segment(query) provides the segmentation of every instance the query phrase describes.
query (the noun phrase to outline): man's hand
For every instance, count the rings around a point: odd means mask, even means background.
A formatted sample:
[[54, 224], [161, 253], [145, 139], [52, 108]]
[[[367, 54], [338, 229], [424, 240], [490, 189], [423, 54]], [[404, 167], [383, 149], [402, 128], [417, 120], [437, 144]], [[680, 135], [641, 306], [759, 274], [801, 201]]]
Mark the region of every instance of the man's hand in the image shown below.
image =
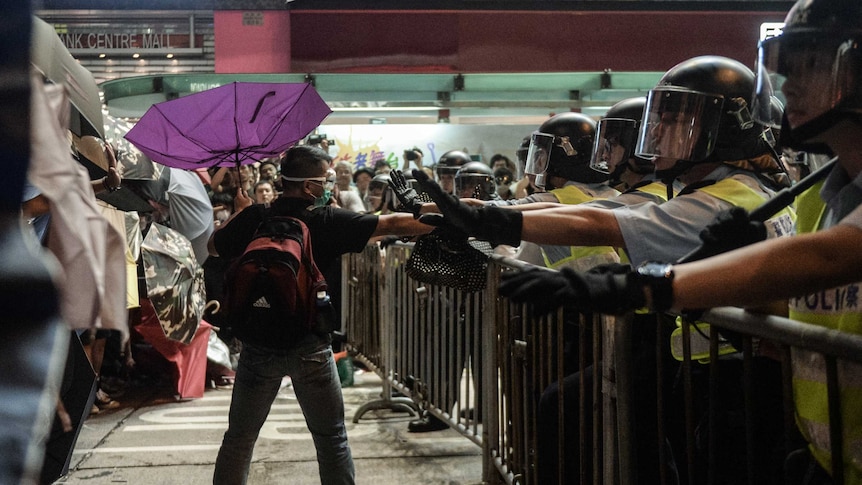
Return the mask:
[[696, 255], [688, 260], [700, 259], [726, 252], [765, 240], [768, 236], [763, 222], [751, 220], [747, 211], [740, 207], [734, 207], [719, 214], [715, 220], [700, 233], [700, 237], [703, 242]]
[[250, 206], [255, 202], [249, 197], [247, 192], [240, 185], [237, 189], [234, 200], [234, 213], [238, 213]]
[[473, 207], [465, 203], [460, 202], [458, 198], [445, 192], [437, 183], [432, 180], [422, 170], [413, 170], [413, 175], [426, 193], [433, 199], [442, 215], [434, 214], [422, 215], [418, 220], [429, 225], [449, 228], [477, 238], [488, 241], [495, 246], [501, 244], [515, 246], [520, 245], [523, 217], [520, 211], [504, 209], [492, 206]]
[[543, 315], [551, 312], [560, 307], [565, 306], [582, 313], [598, 312], [608, 314], [619, 314], [645, 306], [644, 284], [628, 265], [610, 264], [598, 266], [584, 273], [565, 268], [558, 272], [536, 267], [517, 272], [508, 272], [503, 274], [499, 290], [500, 295], [504, 296], [517, 303], [531, 303], [536, 314]]
[[413, 188], [409, 186], [401, 171], [399, 170], [393, 170], [390, 174], [390, 181], [389, 185], [392, 189], [400, 204], [396, 210], [402, 212], [408, 212], [413, 214], [415, 218], [419, 218], [423, 204], [419, 197], [418, 193]]
[[114, 191], [121, 187], [121, 177], [117, 168], [117, 161], [114, 148], [106, 142], [104, 152], [108, 165], [107, 174], [103, 180], [104, 188], [109, 191]]

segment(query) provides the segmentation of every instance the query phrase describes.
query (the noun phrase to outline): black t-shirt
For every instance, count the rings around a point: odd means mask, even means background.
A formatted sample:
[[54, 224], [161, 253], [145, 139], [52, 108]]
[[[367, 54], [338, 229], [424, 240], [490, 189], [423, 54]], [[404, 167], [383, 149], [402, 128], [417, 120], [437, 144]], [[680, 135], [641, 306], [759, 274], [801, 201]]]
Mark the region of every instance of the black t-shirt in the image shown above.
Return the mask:
[[[362, 252], [377, 226], [378, 216], [363, 214], [338, 208], [326, 207], [309, 209], [308, 201], [297, 198], [282, 198], [277, 199], [271, 204], [272, 214], [294, 216], [305, 222], [309, 229], [315, 262], [323, 274], [336, 262], [341, 255], [350, 252]], [[254, 204], [238, 214], [226, 225], [214, 233], [214, 244], [219, 256], [228, 259], [236, 258], [242, 254], [263, 219], [265, 205]]]

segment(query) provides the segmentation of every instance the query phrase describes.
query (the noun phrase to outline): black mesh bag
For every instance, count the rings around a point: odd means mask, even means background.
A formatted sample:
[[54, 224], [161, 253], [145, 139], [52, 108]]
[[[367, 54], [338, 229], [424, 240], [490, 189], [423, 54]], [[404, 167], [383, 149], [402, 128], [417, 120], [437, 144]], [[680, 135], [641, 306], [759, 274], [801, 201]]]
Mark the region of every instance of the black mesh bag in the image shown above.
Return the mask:
[[426, 235], [421, 236], [416, 242], [410, 256], [405, 264], [407, 276], [424, 283], [450, 287], [469, 292], [475, 292], [484, 289], [486, 283], [488, 262], [493, 249], [489, 243], [482, 241], [468, 241], [466, 237], [439, 228]]

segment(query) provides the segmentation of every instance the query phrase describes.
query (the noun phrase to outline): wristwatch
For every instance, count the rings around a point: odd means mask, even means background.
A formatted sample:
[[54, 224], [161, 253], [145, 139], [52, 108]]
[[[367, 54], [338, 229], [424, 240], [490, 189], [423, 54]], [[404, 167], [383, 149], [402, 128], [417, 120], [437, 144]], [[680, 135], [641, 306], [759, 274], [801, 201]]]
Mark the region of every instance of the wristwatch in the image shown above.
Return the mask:
[[645, 286], [650, 288], [652, 303], [652, 310], [660, 312], [665, 311], [671, 308], [673, 301], [673, 288], [672, 284], [674, 276], [673, 265], [665, 262], [651, 261], [647, 261], [638, 266], [636, 270], [639, 281]]

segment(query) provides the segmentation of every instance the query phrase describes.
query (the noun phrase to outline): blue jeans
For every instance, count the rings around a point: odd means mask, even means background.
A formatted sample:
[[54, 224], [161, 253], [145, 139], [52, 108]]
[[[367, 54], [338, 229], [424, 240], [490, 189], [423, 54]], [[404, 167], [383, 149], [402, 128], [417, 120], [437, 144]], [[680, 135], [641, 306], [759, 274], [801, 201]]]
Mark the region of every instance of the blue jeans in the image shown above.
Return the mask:
[[354, 485], [354, 466], [348, 442], [344, 418], [344, 405], [341, 387], [330, 343], [321, 337], [310, 334], [293, 348], [286, 351], [276, 350], [245, 344], [241, 352], [234, 384], [229, 416], [229, 424], [216, 460], [213, 484], [246, 484], [255, 443], [279, 389], [282, 377], [289, 374], [298, 401], [313, 439], [317, 454], [320, 478], [323, 485]]

